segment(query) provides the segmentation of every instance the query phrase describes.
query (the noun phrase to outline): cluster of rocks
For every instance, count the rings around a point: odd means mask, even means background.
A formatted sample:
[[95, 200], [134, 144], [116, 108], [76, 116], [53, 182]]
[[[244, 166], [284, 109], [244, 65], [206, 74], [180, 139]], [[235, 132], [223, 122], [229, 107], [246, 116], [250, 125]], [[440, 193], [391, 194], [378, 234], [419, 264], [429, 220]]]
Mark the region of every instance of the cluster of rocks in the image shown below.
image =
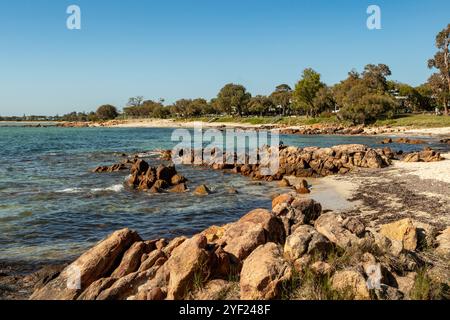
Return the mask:
[[237, 160], [237, 156], [235, 153], [233, 161], [228, 161], [227, 156], [224, 152], [220, 152], [215, 149], [211, 150], [211, 156], [206, 162], [202, 157], [203, 152], [191, 151], [191, 157], [183, 156], [183, 163], [188, 164], [201, 164], [217, 170], [227, 170], [233, 173], [239, 173], [245, 176], [259, 180], [276, 181], [282, 180], [284, 176], [309, 177], [321, 177], [340, 173], [345, 174], [355, 168], [381, 168], [391, 165], [391, 160], [397, 156], [390, 148], [374, 149], [368, 147], [364, 145], [354, 144], [348, 145], [340, 145], [329, 148], [309, 147], [304, 148], [281, 146], [279, 148], [279, 169], [275, 174], [269, 175], [263, 175], [262, 170], [268, 167], [261, 165], [269, 163], [268, 156], [274, 152], [274, 147], [265, 147], [260, 150], [260, 157], [257, 164], [248, 164], [248, 156], [245, 162], [246, 164], [240, 164]]
[[356, 135], [363, 134], [365, 131], [362, 126], [351, 127], [337, 126], [309, 126], [311, 127], [289, 128], [280, 129], [280, 134], [284, 134], [307, 135], [334, 135], [332, 134], [341, 135]]
[[[150, 166], [146, 161], [136, 156], [132, 159], [128, 158], [122, 162], [108, 166], [99, 166], [91, 171], [95, 173], [117, 172], [125, 170], [130, 170], [130, 176], [128, 179], [128, 184], [130, 187], [139, 191], [147, 191], [151, 193], [161, 193], [166, 191], [176, 193], [183, 193], [189, 191], [187, 185], [188, 179], [178, 173], [174, 165], [167, 165], [161, 164], [157, 167]], [[196, 195], [202, 196], [211, 194], [212, 192], [208, 186], [202, 184], [197, 186], [193, 192]], [[170, 160], [171, 151], [160, 151], [161, 159], [166, 160]], [[237, 191], [229, 190], [230, 193], [237, 193]], [[121, 156], [127, 157], [126, 153]]]
[[414, 152], [407, 154], [406, 153], [402, 159], [402, 161], [407, 162], [432, 162], [441, 161], [445, 159], [441, 156], [439, 152], [435, 151], [430, 148], [426, 148], [422, 151], [418, 152]]
[[129, 169], [129, 166], [125, 163], [117, 163], [119, 164], [114, 164], [110, 166], [99, 166], [92, 170], [92, 172], [97, 173], [102, 173], [106, 172], [110, 173], [113, 172], [117, 172]]
[[[320, 203], [292, 194], [285, 194], [273, 199], [273, 210], [257, 209], [250, 212], [237, 221], [223, 226], [213, 226], [190, 238], [179, 237], [169, 241], [162, 239], [143, 241], [137, 233], [126, 229], [115, 232], [92, 248], [34, 292], [30, 299], [91, 300], [121, 300], [224, 299], [233, 286], [238, 287], [235, 299], [276, 299], [282, 297], [284, 284], [292, 280], [293, 275], [310, 270], [318, 276], [326, 276], [332, 289], [338, 291], [350, 291], [354, 299], [399, 299], [408, 297], [408, 293], [414, 285], [415, 272], [422, 262], [415, 254], [419, 248], [419, 231], [412, 221], [408, 219], [381, 226], [377, 230], [368, 228], [356, 218], [345, 218], [331, 212], [323, 213]], [[438, 245], [436, 253], [449, 256], [450, 252], [450, 228], [436, 238]], [[353, 253], [349, 256], [353, 262], [343, 266], [332, 263], [330, 258], [340, 250]]]
[[157, 167], [151, 167], [144, 159], [137, 159], [131, 168], [128, 182], [130, 186], [141, 191], [149, 191], [152, 193], [159, 193], [164, 190], [168, 190], [172, 192], [184, 192], [188, 190], [186, 185], [187, 179], [183, 176], [177, 173], [175, 166], [171, 165], [167, 166], [162, 164]]
[[90, 122], [85, 122], [79, 121], [81, 122], [60, 122], [56, 124], [57, 127], [70, 128], [82, 128], [93, 127], [94, 125]]
[[400, 138], [394, 140], [391, 138], [386, 138], [380, 142], [382, 143], [380, 144], [389, 144], [393, 143], [402, 144], [427, 144], [427, 142], [423, 140], [418, 139]]
[[285, 178], [284, 178], [278, 182], [278, 186], [283, 188], [287, 187], [291, 187], [295, 190], [300, 194], [307, 194], [311, 193], [309, 184], [306, 180], [302, 179], [299, 183], [294, 183], [293, 185], [289, 179]]

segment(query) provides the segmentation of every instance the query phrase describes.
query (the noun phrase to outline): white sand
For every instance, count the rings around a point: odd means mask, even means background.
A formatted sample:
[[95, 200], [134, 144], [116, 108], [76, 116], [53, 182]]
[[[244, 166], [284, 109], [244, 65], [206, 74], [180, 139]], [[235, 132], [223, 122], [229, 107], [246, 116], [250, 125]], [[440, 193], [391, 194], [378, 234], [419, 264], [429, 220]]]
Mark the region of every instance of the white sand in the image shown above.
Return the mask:
[[424, 162], [417, 162], [411, 163], [399, 161], [394, 161], [394, 167], [404, 169], [409, 173], [417, 176], [422, 179], [430, 179], [450, 183], [450, 153], [442, 154], [445, 160], [437, 162], [430, 162], [426, 163]]
[[[208, 128], [227, 127], [257, 128], [263, 125], [254, 125], [246, 123], [220, 122], [186, 122], [169, 119], [144, 119], [138, 120], [132, 119], [134, 120], [113, 120], [102, 124], [102, 126], [111, 127], [138, 128], [172, 128], [176, 127], [185, 128], [193, 128], [195, 124], [200, 124], [204, 127]], [[391, 128], [385, 128], [385, 131], [384, 135], [418, 135], [416, 136], [425, 135], [446, 135], [450, 136], [450, 127], [416, 129], [405, 127], [395, 127]], [[368, 133], [378, 132], [384, 128], [367, 128], [364, 130]], [[316, 127], [314, 126], [289, 126], [288, 128], [299, 129], [309, 127]], [[278, 126], [275, 124], [265, 124], [265, 126]]]
[[255, 128], [262, 127], [259, 125], [255, 125], [243, 123], [219, 122], [184, 122], [168, 119], [145, 119], [141, 120], [135, 120], [113, 121], [104, 124], [109, 127], [136, 128], [174, 128], [178, 127], [183, 128], [192, 128], [196, 126], [200, 125], [207, 128], [230, 127], [236, 127]]
[[404, 134], [424, 135], [450, 135], [450, 127], [443, 127], [439, 128], [434, 128], [414, 129], [404, 129], [406, 130], [402, 133]]

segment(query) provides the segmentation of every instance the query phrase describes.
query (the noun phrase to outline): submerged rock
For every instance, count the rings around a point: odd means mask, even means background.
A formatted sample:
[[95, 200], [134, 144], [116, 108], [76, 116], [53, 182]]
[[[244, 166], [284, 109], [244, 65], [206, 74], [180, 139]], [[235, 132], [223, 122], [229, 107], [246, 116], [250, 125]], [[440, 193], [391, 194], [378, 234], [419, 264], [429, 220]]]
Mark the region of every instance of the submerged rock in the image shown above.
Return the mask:
[[188, 190], [185, 184], [187, 179], [181, 175], [178, 174], [174, 166], [169, 166], [161, 165], [156, 168], [148, 166], [148, 163], [141, 159], [137, 159], [133, 165], [130, 171], [129, 185], [134, 188], [141, 191], [148, 191], [151, 193], [160, 193], [172, 187], [170, 191], [175, 192], [184, 192]]
[[201, 185], [197, 187], [194, 192], [195, 195], [203, 196], [211, 194], [211, 190], [205, 185]]

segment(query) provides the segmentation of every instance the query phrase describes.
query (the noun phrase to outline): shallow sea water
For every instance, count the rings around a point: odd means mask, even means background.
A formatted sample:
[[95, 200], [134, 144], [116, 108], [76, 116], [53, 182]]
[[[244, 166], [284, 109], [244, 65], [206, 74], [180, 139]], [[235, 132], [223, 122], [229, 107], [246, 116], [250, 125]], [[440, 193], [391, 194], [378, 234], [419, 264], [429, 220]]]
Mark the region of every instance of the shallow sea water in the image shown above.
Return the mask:
[[[132, 154], [143, 153], [152, 166], [161, 163], [151, 152], [160, 149], [170, 149], [177, 143], [170, 140], [173, 129], [137, 128], [46, 128], [0, 127], [0, 261], [59, 261], [73, 258], [113, 231], [126, 227], [136, 230], [145, 239], [164, 237], [170, 238], [180, 235], [191, 235], [213, 224], [223, 224], [233, 221], [254, 208], [270, 208], [272, 195], [289, 190], [277, 188], [276, 183], [256, 182], [244, 177], [198, 167], [178, 166], [177, 170], [189, 179], [188, 187], [193, 188], [204, 182], [215, 192], [208, 197], [196, 197], [192, 193], [155, 195], [131, 190], [124, 184], [129, 171], [116, 173], [94, 174], [89, 171], [99, 165], [110, 165], [124, 159], [120, 153]], [[287, 145], [306, 146], [316, 145], [322, 147], [348, 143], [361, 143], [378, 147], [379, 137], [309, 136], [282, 136], [281, 140]], [[424, 146], [404, 146], [392, 145], [390, 147], [414, 150]], [[236, 188], [239, 194], [229, 194], [228, 188]], [[436, 147], [435, 141], [429, 141]]]

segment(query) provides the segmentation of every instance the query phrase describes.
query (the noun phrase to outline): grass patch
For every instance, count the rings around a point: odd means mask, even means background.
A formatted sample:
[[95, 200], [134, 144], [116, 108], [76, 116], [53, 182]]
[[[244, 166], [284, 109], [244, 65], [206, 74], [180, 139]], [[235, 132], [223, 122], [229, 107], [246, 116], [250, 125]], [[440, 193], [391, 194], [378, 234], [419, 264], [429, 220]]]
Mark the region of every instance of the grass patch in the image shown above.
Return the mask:
[[[351, 123], [347, 121], [339, 121], [335, 115], [328, 116], [321, 116], [314, 118], [302, 116], [284, 117], [234, 117], [230, 116], [206, 117], [179, 119], [179, 121], [184, 121], [188, 122], [195, 121], [227, 123], [237, 123], [257, 125], [268, 125], [273, 124], [291, 126], [308, 126], [320, 124], [323, 125], [330, 125], [350, 127]], [[398, 115], [391, 119], [380, 119], [374, 122], [371, 126], [380, 127], [384, 126], [421, 128], [442, 127], [450, 127], [450, 116], [439, 116], [427, 114], [409, 114], [405, 115]]]
[[410, 293], [410, 298], [413, 300], [446, 300], [450, 299], [449, 292], [449, 288], [444, 284], [433, 281], [428, 274], [427, 268], [423, 268], [418, 270], [414, 285]]
[[417, 127], [450, 127], [450, 116], [439, 116], [433, 115], [417, 114], [413, 115], [409, 114], [410, 115], [401, 115], [397, 116], [393, 119], [378, 120], [373, 124], [376, 126], [394, 126]]
[[282, 284], [281, 299], [286, 300], [353, 300], [355, 297], [351, 289], [345, 290], [336, 290], [332, 288], [330, 276], [317, 274], [308, 265], [302, 272], [298, 272], [293, 269], [292, 279]]

